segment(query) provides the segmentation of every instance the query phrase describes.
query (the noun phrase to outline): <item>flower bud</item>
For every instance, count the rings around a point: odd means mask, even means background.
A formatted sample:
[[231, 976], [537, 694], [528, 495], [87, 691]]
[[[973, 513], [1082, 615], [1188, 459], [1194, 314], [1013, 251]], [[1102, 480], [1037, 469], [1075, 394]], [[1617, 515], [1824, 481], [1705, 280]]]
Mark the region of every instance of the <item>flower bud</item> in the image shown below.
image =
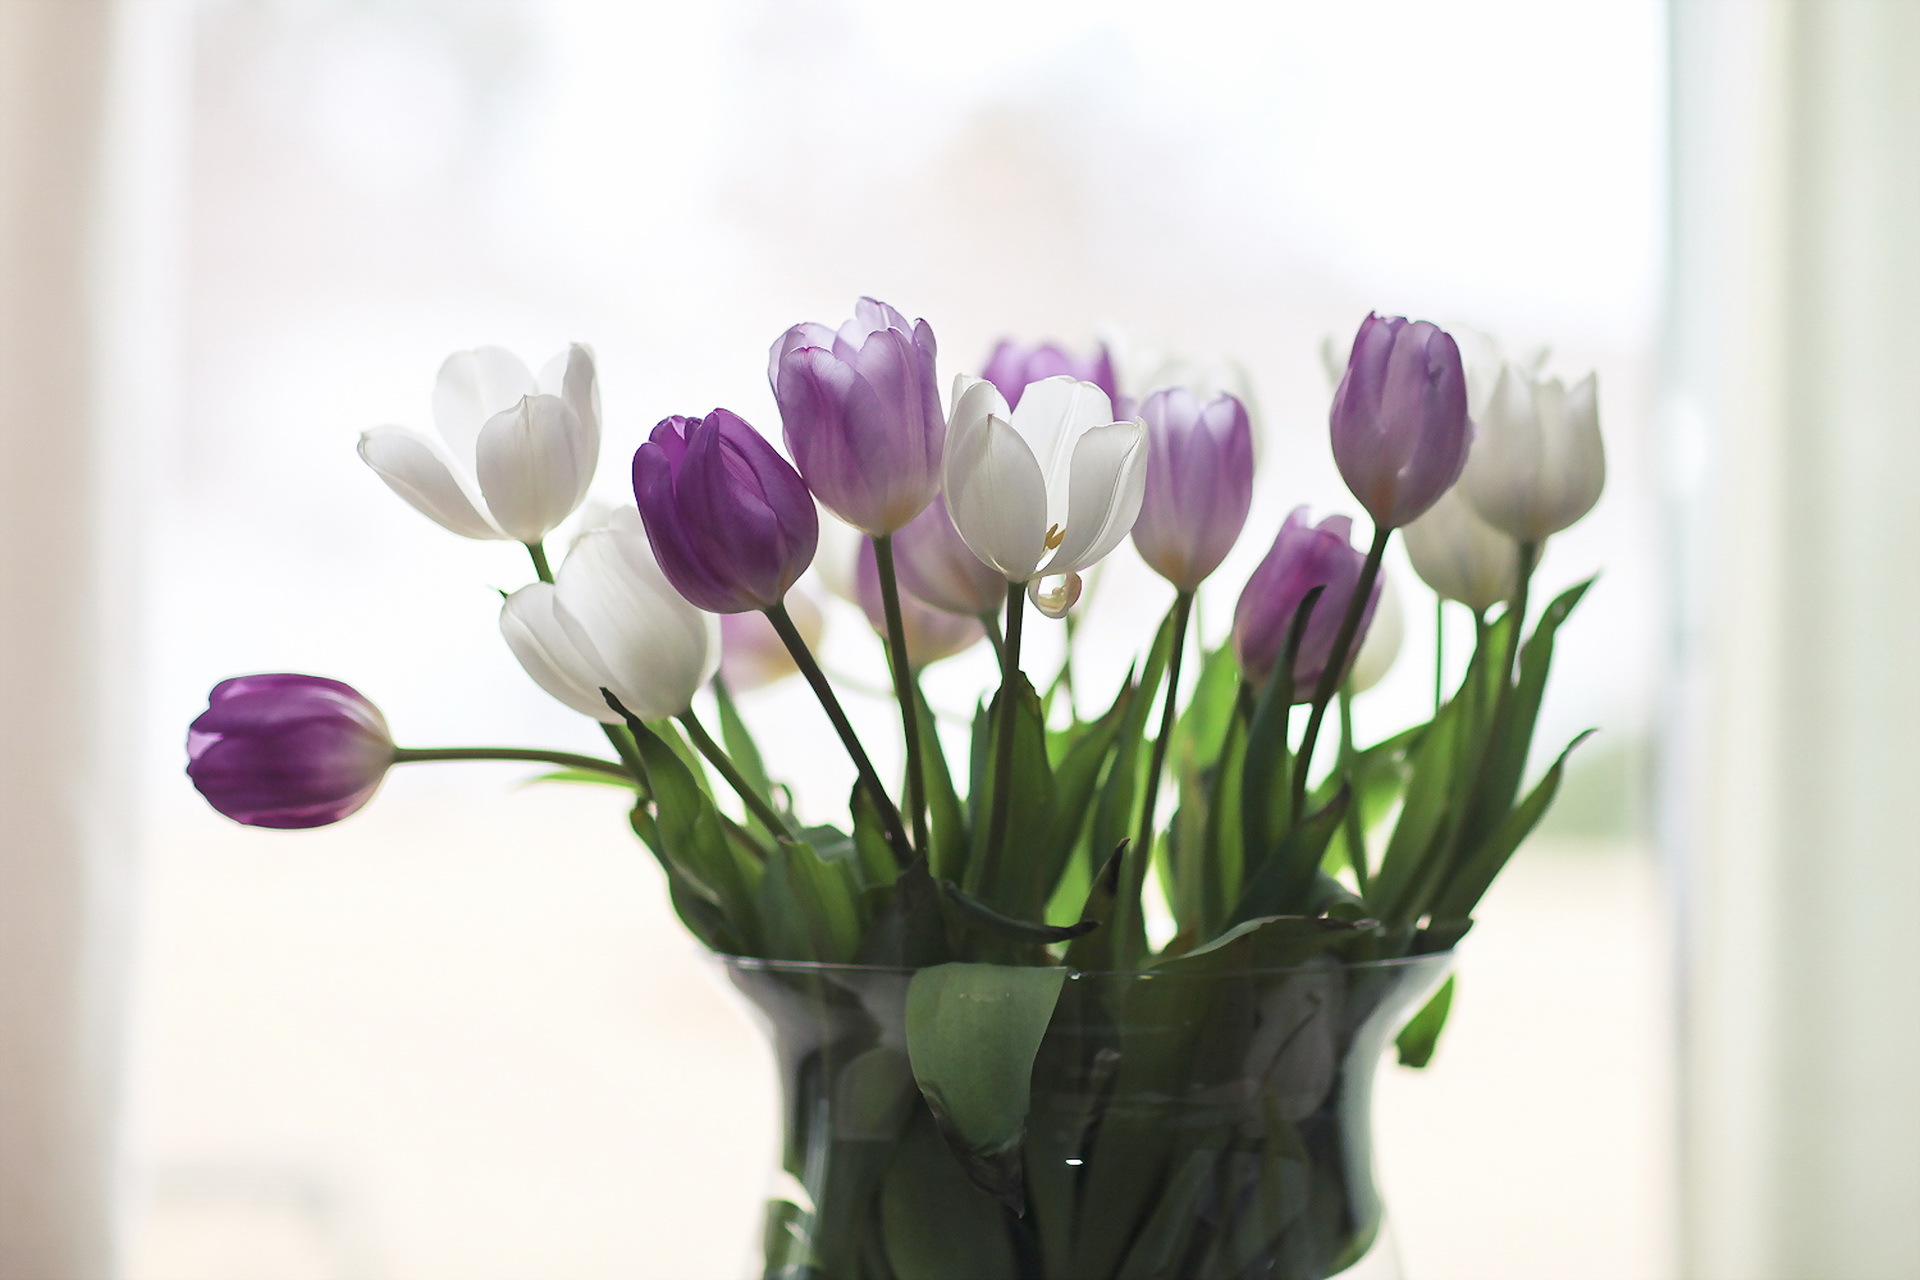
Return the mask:
[[619, 723], [622, 717], [605, 702], [601, 689], [612, 690], [629, 712], [643, 719], [660, 719], [686, 712], [696, 691], [712, 675], [720, 652], [716, 619], [687, 602], [666, 579], [656, 563], [638, 514], [623, 507], [603, 526], [582, 535], [568, 555], [554, 584], [534, 583], [516, 592], [503, 603], [499, 625], [510, 649], [536, 683], [566, 705], [604, 723]]
[[[731, 692], [740, 693], [769, 685], [798, 672], [798, 665], [766, 616], [758, 611], [721, 615], [720, 622], [722, 645], [719, 675]], [[795, 626], [810, 650], [817, 650], [824, 631], [824, 617], [811, 595], [797, 587], [785, 600]]]
[[660, 569], [685, 599], [710, 612], [729, 613], [767, 609], [779, 604], [813, 558], [818, 538], [818, 514], [804, 480], [753, 427], [732, 412], [717, 408], [704, 419], [673, 417], [662, 421], [634, 456], [633, 479], [638, 507]]
[[[1295, 702], [1309, 702], [1330, 658], [1341, 622], [1358, 584], [1365, 556], [1351, 545], [1351, 518], [1331, 516], [1316, 527], [1307, 524], [1307, 508], [1301, 505], [1288, 516], [1267, 556], [1250, 576], [1236, 607], [1231, 637], [1243, 676], [1256, 687], [1265, 686], [1284, 650], [1288, 631], [1302, 600], [1315, 586], [1325, 586], [1311, 615], [1296, 657], [1293, 674]], [[1372, 596], [1362, 613], [1353, 648], [1359, 649], [1378, 601], [1380, 588], [1377, 579]]]
[[495, 346], [457, 353], [442, 365], [432, 399], [439, 441], [407, 428], [385, 425], [362, 434], [358, 453], [392, 489], [421, 512], [453, 532], [475, 539], [511, 539], [536, 544], [582, 504], [595, 471], [600, 447], [600, 405], [592, 354], [577, 344], [547, 363], [538, 382], [515, 355]]
[[1111, 404], [1118, 405], [1121, 400], [1112, 357], [1103, 343], [1090, 355], [1078, 358], [1053, 343], [1025, 346], [1004, 339], [998, 343], [980, 375], [999, 390], [1010, 409], [1017, 407], [1027, 386], [1053, 377], [1064, 376], [1099, 386]]
[[1449, 335], [1430, 323], [1369, 315], [1359, 330], [1330, 412], [1332, 449], [1342, 477], [1380, 528], [1397, 528], [1415, 519], [1460, 477], [1473, 435], [1468, 417], [1465, 378], [1457, 345]]
[[[902, 590], [899, 603], [910, 668], [917, 670], [970, 648], [986, 634], [978, 618], [933, 608]], [[876, 555], [871, 541], [863, 541], [855, 568], [858, 602], [876, 632], [884, 641], [889, 637]]]
[[1219, 566], [1238, 538], [1248, 514], [1252, 494], [1253, 448], [1250, 418], [1241, 400], [1223, 392], [1203, 407], [1186, 387], [1173, 387], [1153, 392], [1139, 411], [1148, 428], [1146, 478], [1141, 511], [1131, 530], [1135, 546], [1148, 565], [1181, 590], [1192, 591]]
[[943, 497], [938, 497], [924, 513], [895, 534], [893, 542], [896, 571], [902, 591], [937, 609], [970, 618], [997, 614], [1006, 601], [1006, 581], [1000, 573], [983, 563], [968, 547], [952, 523]]
[[1513, 597], [1516, 585], [1518, 547], [1514, 540], [1482, 520], [1463, 495], [1463, 485], [1457, 485], [1441, 497], [1431, 508], [1403, 530], [1403, 539], [1411, 563], [1423, 581], [1440, 596], [1465, 604], [1477, 614]]
[[867, 297], [857, 303], [855, 316], [836, 331], [811, 323], [792, 326], [773, 346], [768, 374], [780, 409], [788, 449], [811, 490], [827, 508], [863, 532], [876, 536], [898, 530], [925, 509], [938, 490], [945, 426], [935, 382], [935, 337], [924, 319], [910, 325], [898, 311]]
[[1461, 484], [1464, 495], [1484, 521], [1521, 543], [1538, 543], [1578, 521], [1594, 506], [1603, 488], [1605, 476], [1604, 449], [1598, 423], [1596, 381], [1592, 373], [1569, 389], [1558, 378], [1538, 379], [1521, 365], [1505, 364], [1492, 389]]
[[192, 722], [187, 739], [188, 777], [215, 810], [243, 824], [274, 828], [306, 828], [330, 824], [358, 810], [373, 796], [393, 761], [394, 746], [380, 711], [350, 686], [334, 680], [298, 674], [265, 674], [228, 679], [212, 688], [208, 709]]

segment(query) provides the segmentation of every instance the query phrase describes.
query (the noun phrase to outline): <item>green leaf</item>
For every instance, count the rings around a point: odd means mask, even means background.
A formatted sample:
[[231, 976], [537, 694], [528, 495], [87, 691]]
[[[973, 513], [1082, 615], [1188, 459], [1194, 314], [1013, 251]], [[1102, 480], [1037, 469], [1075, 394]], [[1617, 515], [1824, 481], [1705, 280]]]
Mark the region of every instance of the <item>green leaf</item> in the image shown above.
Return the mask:
[[[1145, 772], [1149, 765], [1146, 731], [1170, 657], [1175, 616], [1170, 612], [1158, 631], [1137, 687], [1132, 692], [1117, 732], [1116, 746], [1099, 795], [1091, 826], [1090, 847], [1095, 852], [1114, 848], [1132, 837], [1137, 827]], [[1124, 920], [1108, 941], [1115, 967], [1128, 967], [1147, 951], [1143, 915], [1139, 905], [1151, 848], [1130, 848], [1122, 862], [1122, 877], [1116, 893], [1116, 902], [1131, 904], [1122, 914]]]
[[858, 963], [888, 967], [920, 968], [948, 961], [952, 954], [943, 924], [941, 896], [923, 857], [917, 857], [902, 870], [889, 890], [869, 891], [883, 900], [875, 912], [855, 957]]
[[1260, 696], [1247, 731], [1248, 742], [1242, 780], [1242, 843], [1249, 876], [1255, 875], [1301, 816], [1293, 813], [1291, 789], [1294, 766], [1288, 738], [1295, 689], [1293, 673], [1306, 628], [1324, 592], [1324, 585], [1315, 585], [1298, 603], [1276, 666]]
[[[1494, 726], [1497, 739], [1489, 744], [1491, 770], [1484, 809], [1476, 816], [1482, 829], [1499, 825], [1512, 806], [1523, 775], [1550, 668], [1557, 631], [1594, 583], [1591, 577], [1564, 592], [1550, 604], [1521, 650], [1518, 675], [1504, 723]], [[1478, 839], [1480, 831], [1471, 831], [1467, 838]]]
[[854, 824], [853, 842], [864, 885], [870, 887], [882, 887], [892, 884], [899, 873], [899, 865], [878, 807], [869, 789], [856, 781], [849, 799], [849, 808]]
[[[1042, 914], [1046, 901], [1030, 888], [1031, 861], [1051, 826], [1053, 783], [1039, 698], [1023, 675], [1011, 691], [1014, 701], [1012, 765], [1009, 778], [1010, 802], [1006, 844], [995, 868], [986, 867], [985, 846], [990, 836], [990, 820], [984, 816], [975, 821], [974, 846], [968, 868], [972, 881], [965, 886], [975, 897], [1009, 914], [1030, 917]], [[990, 778], [981, 814], [991, 814], [993, 784]], [[998, 720], [1001, 695], [996, 695], [992, 710], [993, 719]]]
[[863, 925], [858, 897], [857, 866], [852, 860], [823, 861], [809, 845], [782, 838], [769, 856], [759, 889], [759, 910], [765, 952], [769, 958], [842, 964], [852, 962], [860, 944]]
[[964, 876], [968, 842], [966, 812], [958, 796], [940, 740], [935, 715], [916, 682], [924, 773], [926, 784], [931, 842], [930, 861], [933, 874], [958, 881]]
[[1034, 876], [1028, 890], [1028, 903], [1049, 903], [1075, 850], [1081, 846], [1081, 834], [1087, 830], [1093, 795], [1116, 741], [1126, 725], [1136, 690], [1129, 680], [1106, 713], [1074, 735], [1054, 768], [1051, 825], [1034, 861]]
[[[720, 723], [722, 744], [733, 764], [755, 793], [778, 812], [780, 807], [774, 802], [774, 790], [756, 744], [724, 682], [716, 677], [712, 682]], [[773, 834], [748, 810], [747, 827], [762, 840], [772, 840]]]
[[945, 964], [917, 971], [909, 985], [906, 1009], [906, 1034], [912, 1071], [944, 1135], [975, 1184], [1018, 1213], [1024, 1212], [1025, 1195], [1021, 1160], [1033, 1065], [1067, 972], [1063, 968], [970, 964]]
[[720, 954], [750, 954], [752, 950], [736, 931], [722, 910], [666, 855], [655, 820], [643, 801], [630, 811], [630, 825], [654, 855], [666, 876], [671, 903], [677, 915], [692, 934], [706, 946]]
[[1456, 775], [1456, 741], [1465, 705], [1459, 698], [1445, 704], [1421, 736], [1412, 753], [1410, 774], [1401, 811], [1366, 897], [1373, 915], [1392, 925], [1411, 922], [1407, 914], [1433, 859], [1444, 857]]
[[1400, 1065], [1416, 1069], [1424, 1068], [1430, 1063], [1449, 1014], [1455, 987], [1455, 979], [1451, 974], [1436, 993], [1399, 1033], [1396, 1043]]
[[1008, 917], [979, 902], [949, 881], [939, 881], [943, 897], [953, 908], [950, 918], [962, 927], [1019, 942], [1047, 944], [1069, 941], [1099, 928], [1100, 921], [1084, 919], [1070, 925], [1058, 926]]
[[1509, 812], [1493, 836], [1476, 848], [1468, 849], [1457, 871], [1439, 888], [1432, 911], [1435, 922], [1464, 920], [1472, 911], [1500, 871], [1548, 809], [1560, 785], [1568, 756], [1595, 731], [1587, 730], [1570, 742], [1525, 800]]
[[528, 779], [527, 784], [542, 782], [558, 782], [612, 786], [630, 790], [635, 789], [637, 783], [594, 770], [563, 768]]
[[1343, 821], [1351, 796], [1342, 788], [1328, 804], [1299, 823], [1281, 839], [1278, 847], [1252, 872], [1228, 923], [1235, 924], [1258, 917], [1303, 914], [1307, 909], [1327, 846]]
[[689, 889], [718, 907], [741, 942], [752, 947], [758, 934], [754, 901], [757, 888], [754, 868], [732, 848], [713, 802], [672, 748], [640, 720], [629, 718], [627, 724], [632, 730], [654, 800], [653, 824], [657, 850], [673, 867]]
[[1212, 941], [1181, 956], [1163, 960], [1155, 966], [1157, 971], [1180, 975], [1294, 968], [1326, 950], [1343, 951], [1361, 945], [1378, 931], [1373, 922], [1355, 923], [1324, 917], [1278, 916], [1244, 921]]
[[898, 1145], [882, 1186], [880, 1207], [888, 1261], [897, 1280], [1017, 1280], [1015, 1256], [1000, 1205], [973, 1185], [943, 1143], [931, 1119], [921, 1114]]

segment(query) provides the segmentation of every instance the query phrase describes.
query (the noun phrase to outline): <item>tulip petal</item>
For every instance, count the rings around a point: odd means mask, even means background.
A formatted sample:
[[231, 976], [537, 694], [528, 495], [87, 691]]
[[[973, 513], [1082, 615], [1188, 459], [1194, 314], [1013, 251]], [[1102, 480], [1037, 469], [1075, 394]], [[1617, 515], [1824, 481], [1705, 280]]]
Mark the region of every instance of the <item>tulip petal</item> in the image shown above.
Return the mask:
[[363, 433], [357, 449], [361, 457], [393, 491], [422, 513], [456, 534], [474, 539], [500, 539], [508, 536], [491, 521], [455, 465], [445, 456], [445, 447], [407, 428], [386, 425]]
[[720, 654], [718, 620], [686, 603], [667, 581], [656, 564], [637, 515], [633, 523], [621, 519], [580, 539], [558, 577], [555, 614], [559, 625], [580, 651], [590, 656], [627, 709], [644, 720], [681, 715], [716, 668]]
[[1002, 417], [990, 416], [972, 427], [959, 424], [949, 438], [944, 470], [944, 485], [949, 514], [957, 531], [976, 556], [1014, 583], [1030, 581], [1047, 547], [1047, 490], [1043, 474], [1030, 446]]
[[1146, 481], [1147, 427], [1137, 420], [1098, 426], [1081, 434], [1072, 451], [1066, 492], [1065, 515], [1057, 548], [1045, 567], [1048, 574], [1065, 574], [1090, 566], [1110, 552], [1129, 533], [1140, 511]]
[[594, 468], [597, 450], [589, 453], [586, 430], [568, 405], [556, 396], [537, 395], [524, 397], [517, 406], [493, 416], [482, 431], [477, 446], [477, 478], [490, 512], [502, 531], [524, 543], [536, 543], [568, 517], [584, 496]]
[[1078, 573], [1069, 572], [1061, 576], [1059, 586], [1043, 590], [1042, 585], [1046, 578], [1036, 577], [1027, 584], [1028, 598], [1038, 610], [1047, 617], [1058, 619], [1064, 617], [1081, 596], [1084, 583]]
[[568, 707], [604, 723], [620, 723], [620, 717], [606, 703], [598, 690], [609, 677], [598, 669], [597, 660], [583, 651], [561, 625], [556, 612], [556, 587], [547, 583], [533, 583], [515, 592], [503, 604], [499, 620], [502, 634], [519, 663], [537, 685]]
[[[583, 451], [588, 457], [597, 460], [600, 449], [602, 416], [600, 394], [592, 350], [583, 344], [572, 344], [567, 351], [554, 356], [542, 370], [540, 377], [541, 394], [556, 395], [573, 411], [582, 431]], [[585, 496], [593, 475], [591, 468], [582, 479], [581, 491], [574, 504], [576, 509]]]
[[526, 396], [538, 393], [539, 388], [526, 366], [516, 355], [500, 347], [484, 347], [451, 355], [440, 368], [432, 398], [434, 424], [456, 460], [469, 469], [473, 465], [479, 436], [488, 421]]
[[1048, 521], [1065, 526], [1068, 480], [1081, 434], [1114, 421], [1111, 399], [1098, 386], [1063, 375], [1045, 378], [1026, 387], [1010, 419], [1012, 427], [1028, 443], [1044, 474], [1053, 509], [1049, 510]]

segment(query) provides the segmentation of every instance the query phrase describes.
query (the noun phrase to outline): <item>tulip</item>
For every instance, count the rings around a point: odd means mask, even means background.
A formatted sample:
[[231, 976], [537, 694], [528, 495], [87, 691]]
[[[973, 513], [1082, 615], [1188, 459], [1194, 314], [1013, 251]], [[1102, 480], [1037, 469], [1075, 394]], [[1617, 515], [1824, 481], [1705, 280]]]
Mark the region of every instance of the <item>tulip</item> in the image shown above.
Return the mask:
[[1351, 667], [1347, 683], [1355, 694], [1366, 691], [1379, 683], [1392, 668], [1403, 646], [1405, 628], [1404, 613], [1399, 593], [1390, 575], [1381, 573], [1377, 607]]
[[782, 417], [786, 444], [801, 475], [824, 506], [857, 528], [875, 537], [892, 533], [920, 514], [938, 491], [944, 427], [935, 380], [935, 339], [924, 319], [910, 325], [896, 309], [869, 298], [861, 298], [853, 318], [836, 331], [815, 323], [799, 324], [786, 331], [771, 349], [769, 377]]
[[1461, 483], [1464, 495], [1482, 520], [1520, 543], [1536, 544], [1577, 522], [1594, 506], [1605, 483], [1605, 455], [1598, 422], [1596, 380], [1592, 373], [1569, 389], [1558, 378], [1540, 379], [1522, 366], [1508, 363], [1499, 374], [1479, 424], [1480, 432]]
[[1330, 417], [1333, 455], [1345, 481], [1381, 530], [1401, 527], [1416, 518], [1460, 477], [1474, 432], [1467, 413], [1466, 382], [1457, 345], [1450, 336], [1430, 323], [1369, 315], [1357, 333], [1344, 375], [1334, 396]]
[[[1462, 603], [1480, 615], [1496, 604], [1510, 600], [1515, 591], [1519, 548], [1513, 539], [1483, 521], [1462, 493], [1463, 485], [1456, 485], [1402, 532], [1405, 546], [1415, 571], [1439, 596]], [[1485, 436], [1475, 446], [1475, 452], [1484, 446]]]
[[298, 674], [267, 674], [226, 679], [211, 690], [208, 709], [190, 724], [187, 742], [189, 778], [215, 810], [243, 824], [273, 828], [306, 828], [331, 824], [358, 810], [372, 797], [395, 758], [395, 748], [380, 710], [348, 685], [334, 680]]
[[1114, 366], [1109, 349], [1102, 343], [1090, 356], [1078, 357], [1051, 343], [1023, 347], [1008, 339], [997, 344], [980, 376], [997, 387], [1010, 408], [1017, 408], [1026, 388], [1039, 381], [1062, 375], [1097, 385], [1113, 404], [1119, 404], [1120, 398]]
[[[799, 672], [799, 667], [765, 614], [756, 611], [720, 615], [721, 641], [720, 678], [731, 692], [744, 692], [769, 685]], [[792, 621], [809, 648], [816, 650], [824, 632], [824, 617], [815, 601], [803, 589], [796, 589], [786, 597]]]
[[620, 723], [623, 718], [608, 705], [600, 691], [610, 689], [627, 709], [643, 720], [682, 715], [719, 662], [718, 620], [688, 603], [671, 585], [656, 562], [637, 511], [627, 508], [616, 511], [606, 526], [585, 533], [573, 546], [554, 584], [534, 583], [516, 592], [504, 602], [499, 623], [510, 649], [536, 683], [566, 705], [606, 724]]
[[718, 408], [704, 418], [672, 417], [661, 422], [634, 456], [633, 481], [638, 507], [660, 568], [686, 600], [712, 613], [732, 613], [777, 607], [813, 558], [818, 538], [818, 514], [804, 480], [753, 427], [732, 412]]
[[363, 433], [358, 448], [361, 457], [397, 493], [417, 509], [456, 534], [477, 539], [512, 539], [534, 546], [583, 502], [597, 463], [600, 438], [599, 398], [592, 354], [585, 346], [575, 345], [548, 363], [537, 382], [517, 356], [494, 346], [454, 354], [441, 366], [433, 397], [433, 414], [440, 441], [404, 427], [384, 426]]
[[[1301, 505], [1288, 516], [1267, 556], [1250, 576], [1236, 607], [1231, 637], [1243, 676], [1256, 687], [1266, 684], [1281, 656], [1295, 614], [1306, 594], [1316, 586], [1324, 587], [1306, 627], [1293, 669], [1294, 702], [1309, 702], [1330, 660], [1342, 619], [1360, 582], [1364, 556], [1351, 545], [1352, 521], [1346, 516], [1331, 516], [1315, 527], [1307, 524], [1307, 508]], [[1360, 614], [1359, 633], [1364, 636], [1381, 590], [1377, 580]]]
[[[909, 668], [917, 670], [966, 650], [983, 638], [985, 630], [980, 619], [932, 607], [903, 592], [899, 600]], [[871, 541], [862, 543], [856, 565], [857, 601], [877, 634], [885, 641], [888, 636], [877, 558]]]
[[[1010, 583], [1025, 583], [1035, 604], [1050, 616], [1061, 617], [1078, 597], [1081, 571], [1105, 556], [1130, 530], [1141, 508], [1146, 473], [1147, 429], [1144, 421], [1113, 421], [1110, 399], [1099, 386], [1065, 377], [1051, 377], [1028, 386], [1014, 411], [993, 383], [961, 374], [956, 380], [944, 468], [944, 492], [954, 526], [973, 553]], [[1064, 577], [1063, 587], [1044, 594], [1037, 589], [1041, 578]]]
[[1252, 496], [1253, 450], [1250, 417], [1241, 401], [1223, 392], [1203, 407], [1184, 386], [1155, 391], [1140, 408], [1149, 434], [1143, 503], [1131, 533], [1136, 547], [1148, 565], [1182, 591], [1192, 591], [1215, 570], [1233, 546], [1244, 526]]
[[978, 558], [955, 529], [943, 497], [937, 497], [930, 507], [893, 537], [896, 571], [901, 588], [919, 601], [948, 613], [972, 617], [996, 614], [1005, 602], [1005, 578]]

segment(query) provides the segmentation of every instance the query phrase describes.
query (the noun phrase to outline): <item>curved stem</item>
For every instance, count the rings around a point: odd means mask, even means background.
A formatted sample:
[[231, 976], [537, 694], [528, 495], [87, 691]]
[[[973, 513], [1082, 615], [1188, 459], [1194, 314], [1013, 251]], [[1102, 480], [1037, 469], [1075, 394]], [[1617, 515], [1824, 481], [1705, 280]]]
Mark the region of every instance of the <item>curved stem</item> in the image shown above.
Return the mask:
[[896, 576], [891, 534], [872, 538], [882, 597], [889, 655], [895, 693], [900, 708], [906, 752], [908, 810], [912, 826], [914, 848], [925, 854], [928, 847], [924, 769], [912, 670], [910, 666]]
[[[1364, 900], [1369, 890], [1370, 875], [1365, 837], [1365, 823], [1359, 798], [1355, 796], [1350, 799], [1344, 819], [1350, 866], [1353, 870], [1358, 893]], [[1340, 760], [1342, 769], [1350, 770], [1356, 757], [1352, 719], [1353, 692], [1351, 682], [1342, 685], [1338, 698], [1341, 717]]]
[[703, 757], [710, 763], [736, 793], [749, 811], [777, 838], [793, 838], [793, 833], [785, 821], [743, 776], [720, 745], [714, 740], [690, 709], [677, 717], [686, 729], [690, 740]]
[[542, 541], [525, 544], [532, 559], [539, 581], [550, 584], [555, 581]]
[[898, 810], [880, 782], [871, 762], [855, 733], [830, 685], [782, 603], [768, 608], [765, 613], [816, 695], [854, 764], [862, 785], [868, 790], [898, 861], [905, 866], [913, 857]]
[[1002, 648], [1002, 680], [1000, 694], [1000, 713], [996, 727], [995, 756], [992, 777], [992, 800], [988, 836], [976, 883], [983, 886], [991, 885], [1003, 852], [1011, 800], [1010, 789], [1014, 743], [1016, 689], [1015, 680], [1018, 675], [1026, 583], [1008, 583], [1005, 642]]
[[1390, 527], [1378, 527], [1324, 667], [1315, 692], [1311, 712], [1295, 764], [1290, 811], [1297, 823], [1302, 817], [1309, 771], [1318, 734], [1333, 695], [1346, 674], [1345, 669], [1359, 629], [1360, 622], [1378, 577], [1385, 549], [1392, 531]]
[[503, 760], [546, 763], [606, 775], [632, 786], [637, 779], [623, 764], [574, 753], [534, 749], [483, 747], [459, 748], [395, 748], [394, 763]]

